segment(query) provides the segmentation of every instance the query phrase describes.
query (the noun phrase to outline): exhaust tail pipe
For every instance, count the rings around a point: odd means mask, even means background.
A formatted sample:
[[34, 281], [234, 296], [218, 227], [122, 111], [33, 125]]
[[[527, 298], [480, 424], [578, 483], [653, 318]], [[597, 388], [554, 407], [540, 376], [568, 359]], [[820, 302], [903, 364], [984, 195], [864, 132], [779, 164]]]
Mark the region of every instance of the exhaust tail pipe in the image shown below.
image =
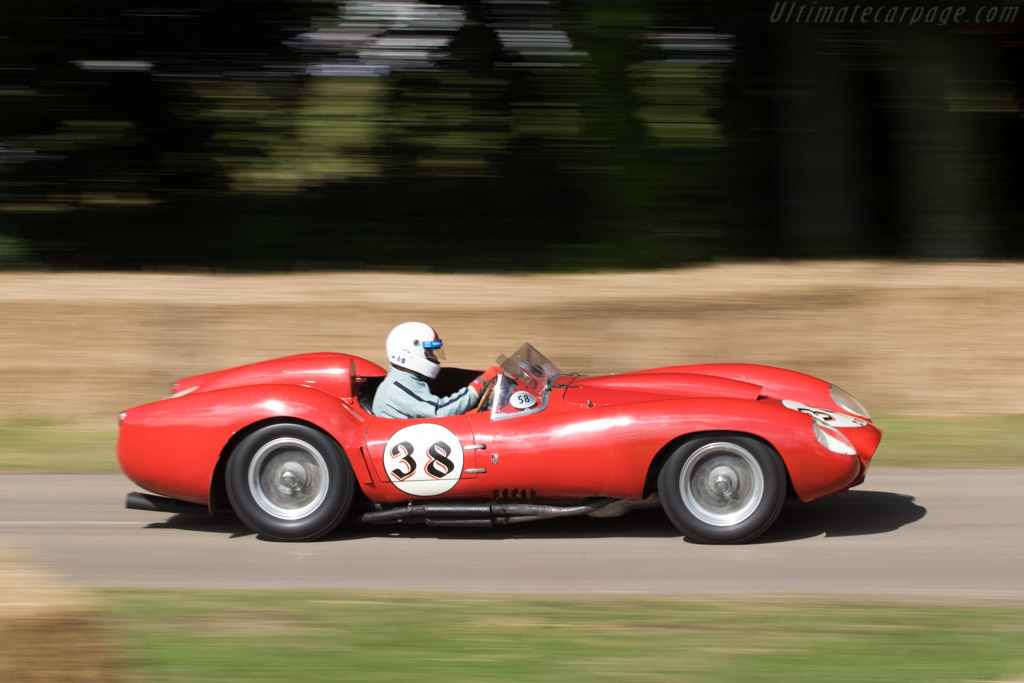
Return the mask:
[[210, 511], [207, 507], [200, 505], [166, 497], [134, 492], [130, 492], [126, 498], [125, 507], [130, 509], [177, 514], [188, 514], [209, 515]]

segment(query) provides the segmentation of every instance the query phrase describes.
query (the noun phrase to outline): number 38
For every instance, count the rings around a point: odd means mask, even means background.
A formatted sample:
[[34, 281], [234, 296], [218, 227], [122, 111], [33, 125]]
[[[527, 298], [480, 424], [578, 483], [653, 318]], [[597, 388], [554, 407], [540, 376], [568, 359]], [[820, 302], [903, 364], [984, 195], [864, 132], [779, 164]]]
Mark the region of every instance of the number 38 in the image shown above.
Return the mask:
[[[430, 478], [441, 479], [455, 470], [455, 464], [450, 457], [453, 448], [447, 443], [439, 440], [427, 448], [428, 461], [424, 466], [424, 471]], [[414, 446], [408, 441], [403, 441], [393, 446], [389, 454], [392, 459], [399, 460], [399, 466], [389, 472], [395, 480], [402, 481], [410, 478], [416, 473], [418, 466], [414, 453]]]

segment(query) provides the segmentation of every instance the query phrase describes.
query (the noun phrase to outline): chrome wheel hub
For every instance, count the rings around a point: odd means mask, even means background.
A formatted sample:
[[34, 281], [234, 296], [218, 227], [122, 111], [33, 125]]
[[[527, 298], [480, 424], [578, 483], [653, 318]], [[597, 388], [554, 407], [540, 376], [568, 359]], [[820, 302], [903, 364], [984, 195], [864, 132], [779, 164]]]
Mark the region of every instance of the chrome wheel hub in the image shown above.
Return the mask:
[[254, 500], [266, 513], [283, 520], [295, 520], [309, 515], [321, 506], [326, 497], [329, 486], [329, 476], [325, 459], [313, 445], [299, 439], [284, 437], [268, 442], [259, 449], [250, 462], [248, 472], [248, 486]]
[[305, 478], [305, 472], [300, 464], [294, 463], [287, 463], [280, 477], [280, 485], [279, 489], [282, 493], [297, 492]]
[[725, 474], [719, 474], [714, 477], [713, 486], [715, 491], [720, 494], [726, 496], [730, 494], [734, 487], [735, 474], [730, 470], [729, 472], [734, 476], [730, 477]]
[[747, 449], [731, 442], [715, 442], [700, 447], [687, 460], [680, 473], [679, 484], [682, 500], [688, 511], [703, 522], [715, 526], [732, 526], [749, 518], [758, 507], [764, 493], [764, 476], [756, 459]]

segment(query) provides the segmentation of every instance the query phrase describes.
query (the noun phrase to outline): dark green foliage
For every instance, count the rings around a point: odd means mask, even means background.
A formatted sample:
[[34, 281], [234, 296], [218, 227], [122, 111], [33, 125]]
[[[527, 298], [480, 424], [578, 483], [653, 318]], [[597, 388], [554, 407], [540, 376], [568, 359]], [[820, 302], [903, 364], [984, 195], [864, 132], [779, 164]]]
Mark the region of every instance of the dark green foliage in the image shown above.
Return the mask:
[[[1024, 122], [1019, 115], [1024, 65], [1014, 23], [935, 25], [773, 22], [771, 4], [573, 0], [551, 3], [419, 2], [432, 18], [392, 22], [359, 14], [368, 4], [280, 0], [179, 3], [55, 0], [10, 0], [0, 14], [0, 267], [258, 269], [410, 267], [450, 270], [574, 269], [660, 267], [715, 258], [784, 257], [1021, 257], [1024, 253], [1018, 193], [1024, 181]], [[431, 57], [372, 57], [372, 38], [422, 41], [414, 47]], [[310, 41], [309, 32], [350, 42]], [[342, 75], [310, 75], [340, 66]]]

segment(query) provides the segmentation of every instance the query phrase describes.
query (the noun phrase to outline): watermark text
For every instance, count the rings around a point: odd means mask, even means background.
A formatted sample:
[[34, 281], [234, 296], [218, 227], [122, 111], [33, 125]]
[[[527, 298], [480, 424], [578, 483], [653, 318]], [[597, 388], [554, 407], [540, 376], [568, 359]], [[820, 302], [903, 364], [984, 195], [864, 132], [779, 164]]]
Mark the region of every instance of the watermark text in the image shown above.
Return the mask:
[[1017, 21], [1020, 6], [993, 6], [969, 7], [962, 5], [901, 5], [891, 6], [853, 5], [840, 5], [812, 2], [776, 1], [770, 16], [771, 23], [832, 24], [873, 24], [932, 25], [941, 27], [957, 24], [1011, 24]]

